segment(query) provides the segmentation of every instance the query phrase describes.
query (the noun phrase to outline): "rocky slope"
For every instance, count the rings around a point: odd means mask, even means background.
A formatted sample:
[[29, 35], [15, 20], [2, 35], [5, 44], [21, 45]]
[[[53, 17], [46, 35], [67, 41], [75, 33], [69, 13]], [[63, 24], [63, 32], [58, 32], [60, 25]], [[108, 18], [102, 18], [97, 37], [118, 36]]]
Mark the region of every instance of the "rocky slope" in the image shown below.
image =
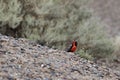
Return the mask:
[[8, 37], [6, 36], [0, 35], [0, 80], [120, 80], [120, 71], [117, 71], [106, 66], [107, 65], [103, 65], [95, 64], [94, 62], [86, 60], [72, 53], [68, 53], [64, 51], [50, 49], [50, 48], [43, 46], [40, 45], [32, 41], [28, 40], [22, 38], [16, 39], [12, 37]]

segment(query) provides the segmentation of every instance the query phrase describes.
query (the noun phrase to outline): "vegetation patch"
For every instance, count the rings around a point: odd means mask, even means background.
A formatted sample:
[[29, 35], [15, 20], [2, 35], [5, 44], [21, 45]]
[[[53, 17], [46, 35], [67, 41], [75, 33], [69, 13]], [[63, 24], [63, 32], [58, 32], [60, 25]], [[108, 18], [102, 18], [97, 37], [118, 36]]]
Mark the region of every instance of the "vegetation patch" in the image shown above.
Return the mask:
[[57, 48], [63, 50], [68, 46], [67, 42], [74, 40], [78, 40], [78, 44], [77, 53], [81, 53], [80, 51], [83, 47], [86, 52], [95, 57], [105, 57], [113, 52], [113, 47], [110, 39], [109, 39], [105, 29], [104, 28], [105, 25], [103, 23], [102, 24], [98, 18], [93, 16], [93, 14], [92, 10], [88, 9], [86, 6], [89, 2], [89, 0], [58, 0], [21, 0], [1, 0], [0, 5], [0, 24], [1, 30], [0, 28], [1, 33], [14, 36], [17, 37], [23, 37], [31, 39], [48, 46], [53, 48]]

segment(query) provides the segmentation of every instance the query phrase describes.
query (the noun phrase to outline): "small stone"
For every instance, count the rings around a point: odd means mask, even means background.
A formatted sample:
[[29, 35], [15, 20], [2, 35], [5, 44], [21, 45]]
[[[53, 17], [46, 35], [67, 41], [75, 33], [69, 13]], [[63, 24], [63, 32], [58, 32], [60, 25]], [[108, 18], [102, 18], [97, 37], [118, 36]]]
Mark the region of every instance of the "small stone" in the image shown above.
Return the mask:
[[100, 73], [97, 74], [99, 78], [100, 77], [104, 77], [104, 74], [100, 72]]
[[25, 49], [21, 48], [21, 53], [24, 53], [25, 51]]
[[43, 64], [41, 64], [42, 69], [44, 67], [46, 66]]

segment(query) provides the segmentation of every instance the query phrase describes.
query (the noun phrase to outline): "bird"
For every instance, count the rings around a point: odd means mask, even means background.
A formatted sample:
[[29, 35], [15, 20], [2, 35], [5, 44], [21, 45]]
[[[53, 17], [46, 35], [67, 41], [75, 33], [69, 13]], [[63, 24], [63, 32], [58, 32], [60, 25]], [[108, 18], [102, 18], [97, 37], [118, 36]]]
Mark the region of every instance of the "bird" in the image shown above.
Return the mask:
[[77, 41], [73, 40], [72, 45], [70, 47], [67, 51], [68, 52], [75, 52], [77, 48]]

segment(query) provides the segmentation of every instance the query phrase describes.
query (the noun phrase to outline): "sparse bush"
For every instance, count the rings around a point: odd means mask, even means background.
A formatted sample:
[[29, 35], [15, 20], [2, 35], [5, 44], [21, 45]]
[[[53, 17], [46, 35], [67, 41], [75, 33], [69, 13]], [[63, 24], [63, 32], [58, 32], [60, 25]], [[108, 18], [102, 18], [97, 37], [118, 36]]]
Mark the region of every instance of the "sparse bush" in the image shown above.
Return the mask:
[[114, 49], [115, 49], [113, 54], [111, 55], [113, 55], [112, 58], [115, 59], [120, 59], [120, 36], [116, 36], [114, 39]]
[[21, 1], [15, 0], [0, 0], [0, 32], [3, 34], [12, 35], [12, 36], [16, 35], [15, 32], [16, 34], [16, 30], [13, 29], [16, 29], [18, 27], [23, 19], [23, 15], [21, 14], [22, 6], [20, 2]]
[[80, 57], [84, 58], [88, 60], [93, 60], [94, 59], [93, 56], [88, 53], [87, 52], [87, 51], [81, 49], [80, 51], [79, 49], [79, 53]]
[[101, 58], [106, 57], [112, 53], [113, 51], [113, 47], [112, 40], [109, 38], [108, 37], [107, 33], [105, 31], [103, 23], [102, 24], [98, 18], [91, 17], [88, 21], [86, 21], [80, 29], [79, 34], [79, 36], [83, 36], [79, 38], [80, 45], [83, 49], [84, 47], [85, 52], [86, 50], [87, 52], [95, 57], [97, 57]]
[[22, 20], [21, 8], [22, 10], [20, 2], [17, 0], [0, 0], [0, 23], [1, 21], [0, 26], [7, 25], [12, 28], [14, 29], [14, 28], [18, 27], [18, 26]]
[[105, 32], [104, 27], [103, 29], [104, 26], [97, 18], [93, 17], [92, 12], [92, 11], [86, 7], [86, 3], [87, 4], [89, 0], [1, 0], [1, 2], [0, 6], [2, 6], [0, 9], [0, 10], [2, 14], [0, 14], [0, 20], [2, 23], [2, 25], [10, 25], [7, 27], [13, 28], [11, 29], [16, 30], [17, 36], [15, 37], [25, 37], [31, 39], [37, 40], [41, 43], [42, 42], [44, 42], [44, 44], [54, 48], [63, 49], [67, 46], [67, 41], [77, 40], [78, 42], [78, 52], [83, 48], [90, 54], [96, 56], [100, 55], [105, 56], [111, 53], [112, 53], [112, 48], [111, 43]]

